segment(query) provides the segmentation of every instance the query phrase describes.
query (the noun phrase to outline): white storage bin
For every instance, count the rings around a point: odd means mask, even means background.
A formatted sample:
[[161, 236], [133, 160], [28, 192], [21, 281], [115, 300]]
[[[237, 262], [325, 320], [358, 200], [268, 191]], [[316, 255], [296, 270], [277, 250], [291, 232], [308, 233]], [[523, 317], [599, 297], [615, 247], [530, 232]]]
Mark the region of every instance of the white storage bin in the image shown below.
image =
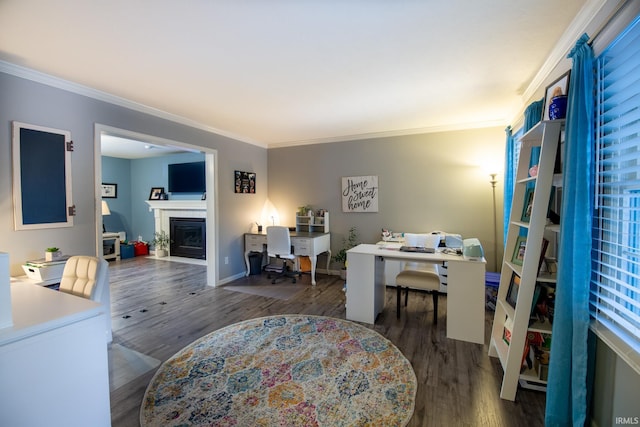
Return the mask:
[[45, 281], [55, 279], [61, 279], [65, 265], [65, 261], [51, 265], [47, 265], [37, 266], [30, 264], [21, 265], [26, 274], [29, 278], [38, 281]]

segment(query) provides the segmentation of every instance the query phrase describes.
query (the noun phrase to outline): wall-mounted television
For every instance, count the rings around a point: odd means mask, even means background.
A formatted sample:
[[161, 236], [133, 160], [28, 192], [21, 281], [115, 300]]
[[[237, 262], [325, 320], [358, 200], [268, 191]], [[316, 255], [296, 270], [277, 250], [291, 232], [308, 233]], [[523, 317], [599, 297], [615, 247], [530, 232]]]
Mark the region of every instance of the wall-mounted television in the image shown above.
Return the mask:
[[203, 193], [206, 191], [205, 174], [205, 164], [204, 160], [199, 162], [168, 164], [168, 191], [171, 193]]

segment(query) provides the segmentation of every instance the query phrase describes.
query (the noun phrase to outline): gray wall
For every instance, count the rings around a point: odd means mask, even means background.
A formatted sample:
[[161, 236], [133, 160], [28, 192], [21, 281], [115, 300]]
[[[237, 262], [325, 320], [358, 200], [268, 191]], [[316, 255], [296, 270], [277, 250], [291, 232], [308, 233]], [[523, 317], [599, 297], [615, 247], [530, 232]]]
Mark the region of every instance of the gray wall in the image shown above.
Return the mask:
[[640, 374], [632, 369], [629, 364], [616, 354], [605, 342], [598, 338], [596, 342], [596, 368], [594, 384], [594, 391], [592, 413], [592, 426], [602, 426], [620, 425], [625, 423], [617, 418], [631, 418], [631, 422], [627, 421], [627, 424], [636, 425], [640, 423], [640, 407], [638, 407], [638, 390], [640, 390]]
[[[268, 149], [269, 187], [269, 198], [277, 210], [283, 225], [294, 225], [297, 206], [310, 205], [315, 209], [323, 208], [329, 210], [332, 252], [336, 253], [351, 226], [356, 226], [361, 242], [374, 243], [381, 239], [381, 228], [405, 232], [441, 230], [479, 238], [484, 248], [488, 270], [494, 270], [494, 244], [492, 191], [488, 169], [503, 168], [505, 136], [504, 127], [343, 142], [272, 149]], [[341, 202], [341, 177], [377, 175], [379, 187], [379, 211], [375, 213], [343, 213]], [[503, 196], [502, 173], [496, 191], [498, 259], [502, 259], [502, 204]]]
[[[218, 157], [218, 240], [219, 244], [218, 271], [220, 280], [240, 274], [244, 271], [242, 234], [249, 229], [254, 220], [251, 212], [260, 212], [266, 198], [267, 184], [267, 153], [266, 149], [115, 105], [4, 73], [0, 73], [0, 172], [0, 251], [9, 253], [11, 275], [23, 274], [21, 264], [28, 260], [42, 258], [45, 247], [58, 246], [67, 254], [94, 254], [96, 249], [95, 204], [100, 201], [95, 198], [96, 187], [101, 184], [94, 181], [94, 125], [100, 124], [202, 147], [216, 149]], [[73, 200], [77, 208], [74, 226], [69, 228], [15, 231], [13, 224], [11, 136], [11, 121], [16, 121], [70, 131], [76, 146], [72, 158], [73, 184]], [[256, 172], [258, 179], [258, 193], [254, 195], [236, 195], [233, 189], [233, 173], [235, 169]], [[224, 264], [224, 256], [229, 256], [229, 265]]]

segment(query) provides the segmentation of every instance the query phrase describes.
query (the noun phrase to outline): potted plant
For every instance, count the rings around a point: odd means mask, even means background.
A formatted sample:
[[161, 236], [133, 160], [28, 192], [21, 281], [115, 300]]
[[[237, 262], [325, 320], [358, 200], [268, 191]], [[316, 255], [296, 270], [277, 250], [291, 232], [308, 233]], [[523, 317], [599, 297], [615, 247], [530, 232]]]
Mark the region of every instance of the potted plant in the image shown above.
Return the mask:
[[309, 211], [313, 210], [312, 209], [310, 205], [306, 205], [298, 207], [298, 213], [297, 211], [298, 216], [305, 216], [309, 215]]
[[342, 264], [341, 272], [340, 274], [342, 279], [345, 280], [346, 278], [347, 256], [347, 251], [354, 247], [358, 244], [357, 239], [357, 230], [355, 226], [349, 228], [348, 237], [343, 237], [342, 244], [342, 248], [332, 257], [334, 261]]
[[58, 247], [50, 247], [46, 249], [45, 254], [45, 261], [53, 261], [61, 257], [61, 253]]
[[170, 242], [169, 236], [163, 229], [159, 232], [155, 232], [154, 239], [150, 242], [155, 248], [155, 253], [157, 257], [164, 257], [168, 255], [168, 249]]

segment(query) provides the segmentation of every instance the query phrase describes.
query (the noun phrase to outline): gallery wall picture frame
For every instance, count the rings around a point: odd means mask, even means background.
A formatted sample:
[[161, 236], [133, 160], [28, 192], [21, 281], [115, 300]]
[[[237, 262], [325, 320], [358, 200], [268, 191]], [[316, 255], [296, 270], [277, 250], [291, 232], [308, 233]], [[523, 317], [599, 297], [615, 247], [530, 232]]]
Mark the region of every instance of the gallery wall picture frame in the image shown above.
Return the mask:
[[526, 247], [527, 236], [518, 236], [516, 243], [514, 247], [514, 251], [512, 257], [511, 262], [516, 265], [522, 266]]
[[152, 187], [150, 192], [149, 199], [150, 200], [163, 200], [164, 188], [165, 187]]
[[526, 189], [521, 217], [521, 221], [528, 223], [530, 220], [533, 203], [534, 193], [535, 190], [533, 186]]
[[548, 86], [546, 88], [545, 93], [545, 97], [543, 109], [543, 115], [542, 120], [550, 120], [549, 112], [549, 108], [552, 98], [559, 95], [568, 95], [569, 83], [570, 75], [571, 71], [569, 70]]
[[506, 297], [506, 302], [510, 305], [515, 309], [517, 301], [518, 291], [519, 293], [520, 282], [521, 278], [514, 271], [511, 277], [509, 286]]
[[101, 194], [102, 198], [117, 198], [117, 184], [115, 183], [102, 183], [101, 192]]
[[256, 173], [251, 172], [247, 172], [236, 170], [234, 173], [234, 189], [235, 193], [250, 194], [256, 194]]

